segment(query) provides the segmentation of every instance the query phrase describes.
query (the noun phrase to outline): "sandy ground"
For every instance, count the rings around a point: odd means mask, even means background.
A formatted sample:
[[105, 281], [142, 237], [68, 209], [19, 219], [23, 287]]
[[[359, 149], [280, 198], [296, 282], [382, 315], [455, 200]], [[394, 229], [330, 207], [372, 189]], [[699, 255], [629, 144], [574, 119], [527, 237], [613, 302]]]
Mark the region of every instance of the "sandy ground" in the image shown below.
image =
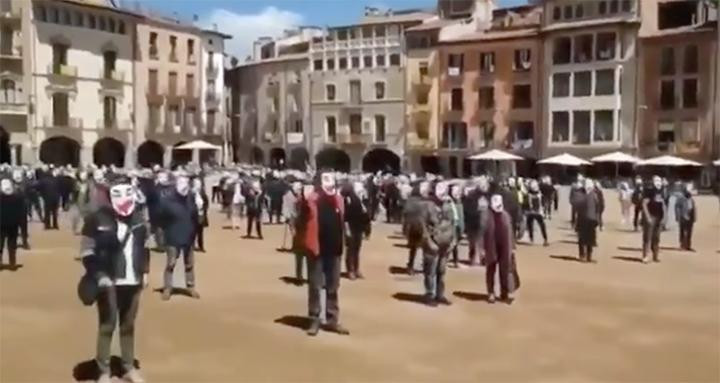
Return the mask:
[[[208, 254], [198, 254], [196, 264], [200, 301], [176, 295], [167, 303], [152, 289], [160, 286], [164, 255], [154, 254], [151, 287], [144, 292], [137, 324], [137, 356], [147, 380], [153, 382], [351, 382], [528, 381], [703, 381], [720, 382], [720, 229], [717, 198], [699, 198], [700, 218], [694, 237], [697, 253], [678, 252], [676, 231], [663, 233], [661, 264], [638, 264], [640, 235], [620, 227], [615, 193], [607, 192], [606, 230], [599, 234], [598, 264], [588, 265], [565, 259], [576, 255], [573, 233], [569, 229], [564, 209], [550, 224], [550, 247], [519, 245], [517, 259], [523, 285], [513, 306], [486, 304], [483, 268], [451, 269], [446, 280], [453, 306], [430, 308], [412, 301], [423, 291], [421, 276], [410, 277], [390, 272], [407, 261], [396, 227], [376, 223], [371, 241], [364, 243], [362, 266], [367, 280], [341, 282], [341, 322], [353, 332], [349, 338], [326, 333], [310, 339], [301, 328], [306, 310], [306, 288], [283, 283], [282, 277], [293, 275], [292, 254], [277, 252], [282, 236], [282, 226], [264, 226], [266, 240], [240, 239], [240, 233], [222, 228], [226, 221], [214, 213], [207, 235]], [[64, 218], [61, 231], [44, 232], [38, 223], [32, 223], [32, 250], [21, 253], [22, 270], [0, 272], [0, 382], [69, 382], [84, 378], [80, 372], [93, 356], [97, 317], [94, 307], [83, 307], [76, 298], [76, 283], [83, 270], [73, 259], [79, 245]]]

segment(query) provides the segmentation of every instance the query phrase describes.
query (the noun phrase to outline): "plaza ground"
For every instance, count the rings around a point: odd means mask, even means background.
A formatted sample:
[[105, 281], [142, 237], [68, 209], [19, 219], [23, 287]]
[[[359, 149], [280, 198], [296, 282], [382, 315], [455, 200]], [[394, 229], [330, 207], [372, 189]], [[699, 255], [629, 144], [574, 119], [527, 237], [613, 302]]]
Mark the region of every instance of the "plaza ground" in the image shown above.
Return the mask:
[[[592, 381], [636, 382], [645, 381], [719, 382], [720, 376], [720, 216], [717, 197], [698, 197], [699, 218], [694, 237], [697, 253], [677, 252], [677, 231], [663, 233], [661, 264], [639, 264], [640, 235], [620, 225], [616, 193], [607, 191], [606, 230], [599, 234], [598, 264], [587, 265], [574, 261], [577, 250], [564, 206], [550, 225], [550, 247], [519, 245], [517, 255], [522, 286], [513, 305], [485, 303], [484, 268], [449, 269], [446, 282], [453, 306], [430, 308], [415, 302], [422, 292], [422, 277], [397, 273], [408, 258], [397, 226], [375, 223], [371, 240], [364, 243], [361, 264], [366, 280], [342, 282], [340, 291], [341, 321], [351, 332], [349, 338], [322, 332], [315, 339], [305, 335], [306, 289], [283, 282], [294, 273], [292, 254], [277, 252], [283, 234], [281, 225], [264, 226], [265, 240], [241, 239], [241, 232], [225, 229], [225, 218], [214, 212], [206, 236], [208, 252], [195, 257], [200, 301], [177, 295], [165, 303], [154, 289], [160, 287], [165, 257], [154, 252], [151, 269], [151, 285], [143, 294], [137, 326], [137, 357], [148, 382], [363, 382]], [[70, 234], [66, 215], [59, 231], [43, 231], [39, 222], [32, 223], [32, 251], [20, 251], [21, 270], [0, 272], [0, 382], [72, 382], [94, 354], [97, 315], [94, 307], [82, 306], [76, 296], [76, 285], [83, 269], [73, 258], [78, 252], [78, 239]], [[466, 258], [466, 246], [460, 252]]]

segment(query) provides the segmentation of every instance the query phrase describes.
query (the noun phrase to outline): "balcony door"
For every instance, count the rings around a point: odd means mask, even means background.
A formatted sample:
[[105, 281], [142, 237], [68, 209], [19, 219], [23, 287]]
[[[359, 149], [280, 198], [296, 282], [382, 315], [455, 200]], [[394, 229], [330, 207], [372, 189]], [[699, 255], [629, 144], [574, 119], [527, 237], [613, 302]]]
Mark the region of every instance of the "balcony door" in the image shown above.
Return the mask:
[[117, 52], [113, 51], [106, 51], [103, 53], [104, 63], [104, 77], [107, 79], [112, 78], [112, 75], [115, 70], [116, 61], [117, 57]]
[[350, 102], [353, 104], [358, 104], [360, 103], [362, 99], [361, 94], [361, 81], [359, 80], [351, 80], [350, 83]]
[[53, 73], [60, 73], [60, 69], [62, 65], [67, 65], [67, 56], [68, 46], [61, 44], [53, 44]]
[[350, 115], [350, 134], [353, 135], [358, 135], [362, 134], [362, 116], [359, 114], [354, 114]]

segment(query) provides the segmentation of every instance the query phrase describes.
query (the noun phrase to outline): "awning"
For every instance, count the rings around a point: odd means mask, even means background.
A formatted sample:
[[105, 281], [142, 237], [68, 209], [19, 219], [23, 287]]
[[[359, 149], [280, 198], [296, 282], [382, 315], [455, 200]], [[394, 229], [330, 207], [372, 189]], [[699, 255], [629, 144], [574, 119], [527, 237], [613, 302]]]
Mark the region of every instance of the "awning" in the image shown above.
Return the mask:
[[602, 155], [594, 157], [590, 160], [593, 162], [602, 163], [636, 163], [640, 161], [640, 159], [636, 157], [622, 152], [617, 151], [615, 152], [609, 153]]
[[519, 156], [499, 150], [494, 149], [483, 153], [474, 155], [466, 158], [472, 160], [479, 160], [502, 161], [514, 161], [523, 160], [523, 158]]
[[645, 160], [638, 162], [638, 166], [666, 166], [670, 167], [691, 166], [703, 166], [700, 163], [678, 157], [667, 155], [661, 156]]
[[196, 140], [186, 143], [172, 149], [189, 150], [193, 150], [197, 149], [204, 150], [220, 150], [221, 148], [220, 146], [212, 144], [202, 140]]
[[538, 161], [538, 164], [549, 164], [567, 166], [576, 166], [591, 165], [591, 163], [578, 157], [572, 155], [567, 153], [562, 154], [551, 157]]

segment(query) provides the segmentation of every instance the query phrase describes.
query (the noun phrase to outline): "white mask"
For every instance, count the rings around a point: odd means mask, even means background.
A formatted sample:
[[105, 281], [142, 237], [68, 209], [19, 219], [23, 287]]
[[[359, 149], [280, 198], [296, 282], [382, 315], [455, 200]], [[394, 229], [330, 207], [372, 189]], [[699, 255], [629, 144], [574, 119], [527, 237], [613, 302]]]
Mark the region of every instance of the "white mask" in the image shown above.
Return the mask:
[[0, 183], [0, 191], [4, 194], [9, 195], [13, 193], [13, 185], [11, 180], [7, 179], [3, 179]]
[[294, 182], [292, 185], [292, 189], [293, 193], [297, 195], [302, 192], [303, 187], [302, 183], [298, 182]]
[[365, 190], [364, 185], [360, 182], [357, 182], [353, 183], [353, 190], [357, 197], [362, 198], [364, 198], [365, 194]]
[[95, 171], [93, 174], [93, 178], [96, 183], [102, 183], [104, 180], [104, 174], [100, 171]]
[[436, 198], [443, 199], [447, 197], [447, 186], [448, 185], [443, 182], [436, 184], [435, 191]]
[[176, 191], [182, 196], [187, 196], [190, 190], [190, 186], [188, 178], [184, 177], [179, 177], [176, 181]]
[[512, 188], [516, 187], [516, 180], [513, 178], [509, 178], [508, 181], [508, 186]]
[[419, 186], [419, 192], [422, 197], [428, 197], [429, 195], [430, 187], [429, 183], [425, 182], [421, 182]]
[[193, 185], [192, 190], [197, 193], [201, 192], [202, 187], [202, 183], [200, 179], [194, 179], [193, 181]]
[[489, 191], [489, 183], [487, 179], [488, 178], [483, 177], [478, 180], [478, 187], [481, 192], [485, 193]]
[[314, 191], [314, 187], [311, 185], [304, 185], [303, 190], [303, 197], [307, 199]]
[[530, 190], [534, 192], [537, 192], [539, 189], [539, 185], [537, 181], [536, 180], [532, 180], [530, 183]]
[[662, 180], [660, 177], [656, 176], [654, 177], [653, 178], [653, 185], [657, 190], [661, 189], [663, 185]]
[[121, 184], [110, 187], [110, 198], [112, 207], [118, 215], [125, 217], [131, 215], [135, 208], [135, 188], [129, 184]]
[[463, 192], [463, 188], [459, 186], [457, 186], [453, 188], [451, 192], [451, 195], [453, 199], [458, 200], [462, 197]]
[[584, 187], [586, 192], [589, 193], [593, 191], [595, 187], [594, 181], [590, 179], [586, 179], [584, 183]]
[[83, 181], [87, 181], [88, 177], [88, 176], [87, 172], [83, 171], [78, 174], [78, 176], [79, 180], [85, 182]]
[[490, 202], [490, 206], [493, 211], [498, 212], [498, 213], [503, 211], [504, 210], [504, 206], [503, 199], [501, 195], [496, 194], [491, 196]]
[[333, 173], [328, 172], [321, 175], [321, 186], [324, 192], [328, 194], [332, 195], [336, 193], [336, 181], [335, 177]]
[[163, 172], [162, 172], [157, 175], [157, 180], [158, 184], [163, 185], [167, 185], [169, 182], [169, 177], [167, 173]]

